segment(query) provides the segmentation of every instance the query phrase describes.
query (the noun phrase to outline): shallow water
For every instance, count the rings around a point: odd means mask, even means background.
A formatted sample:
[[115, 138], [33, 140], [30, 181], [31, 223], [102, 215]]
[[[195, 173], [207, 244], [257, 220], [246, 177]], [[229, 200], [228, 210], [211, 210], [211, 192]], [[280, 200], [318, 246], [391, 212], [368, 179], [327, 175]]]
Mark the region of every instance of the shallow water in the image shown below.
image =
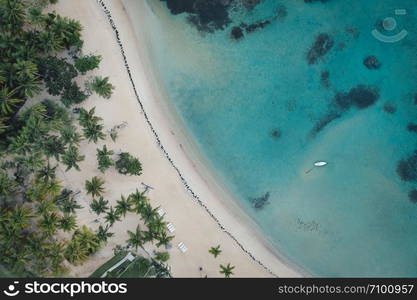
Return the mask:
[[[155, 15], [146, 21], [153, 61], [171, 100], [204, 155], [225, 180], [228, 187], [240, 199], [240, 203], [282, 253], [309, 272], [322, 276], [417, 276], [417, 206], [408, 199], [408, 193], [416, 184], [402, 182], [396, 171], [398, 162], [411, 154], [416, 148], [417, 134], [407, 131], [407, 124], [417, 119], [417, 107], [414, 102], [417, 86], [417, 3], [411, 0], [347, 1], [335, 0], [324, 3], [307, 4], [302, 1], [264, 1], [251, 11], [237, 9], [230, 12], [232, 23], [224, 30], [218, 30], [213, 33], [201, 33], [187, 21], [187, 14], [171, 15], [165, 4], [157, 0], [147, 0]], [[364, 109], [352, 108], [344, 111], [334, 103], [336, 92], [347, 92], [360, 84], [377, 87], [380, 96], [376, 103]], [[378, 21], [390, 16], [398, 21], [397, 33], [403, 29], [408, 30], [408, 36], [397, 43], [384, 43], [374, 38], [371, 33]], [[288, 15], [236, 41], [230, 38], [230, 29], [243, 21], [247, 24], [271, 18], [279, 5], [285, 5]], [[307, 64], [306, 55], [319, 33], [328, 33], [334, 40], [334, 47], [314, 65]], [[369, 70], [363, 64], [364, 57], [375, 55], [383, 65], [377, 70]], [[250, 199], [262, 196], [270, 192], [269, 202], [261, 209], [255, 209]], [[333, 113], [341, 115], [318, 132], [313, 129]], [[317, 160], [327, 160], [329, 165], [306, 173]], [[324, 70], [329, 72], [328, 87], [322, 85], [321, 74]], [[407, 15], [394, 15], [394, 9], [407, 9]], [[383, 110], [387, 103], [397, 110], [391, 114]]]

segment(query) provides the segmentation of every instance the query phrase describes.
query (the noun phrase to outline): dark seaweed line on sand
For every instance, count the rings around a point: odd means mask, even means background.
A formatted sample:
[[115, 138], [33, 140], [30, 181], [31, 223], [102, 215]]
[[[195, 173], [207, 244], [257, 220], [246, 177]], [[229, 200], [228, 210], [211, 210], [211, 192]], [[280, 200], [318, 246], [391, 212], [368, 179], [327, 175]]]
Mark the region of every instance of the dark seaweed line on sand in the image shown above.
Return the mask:
[[254, 257], [251, 252], [245, 249], [241, 243], [229, 232], [227, 231], [217, 218], [208, 208], [202, 201], [199, 196], [195, 194], [178, 168], [174, 163], [162, 144], [158, 135], [152, 124], [149, 119], [143, 105], [141, 101], [138, 93], [128, 64], [123, 45], [120, 38], [119, 32], [112, 17], [110, 12], [102, 0], [96, 0], [103, 10], [107, 17], [110, 24], [112, 28], [115, 33], [117, 42], [120, 48], [121, 52], [127, 72], [135, 94], [137, 100], [140, 106], [146, 120], [156, 139], [158, 145], [172, 166], [176, 171], [185, 187], [188, 191], [193, 197], [206, 211], [215, 221], [222, 231], [226, 233], [229, 237], [233, 239], [236, 243], [249, 257], [260, 265], [271, 274], [276, 277], [278, 277], [277, 275], [259, 260]]

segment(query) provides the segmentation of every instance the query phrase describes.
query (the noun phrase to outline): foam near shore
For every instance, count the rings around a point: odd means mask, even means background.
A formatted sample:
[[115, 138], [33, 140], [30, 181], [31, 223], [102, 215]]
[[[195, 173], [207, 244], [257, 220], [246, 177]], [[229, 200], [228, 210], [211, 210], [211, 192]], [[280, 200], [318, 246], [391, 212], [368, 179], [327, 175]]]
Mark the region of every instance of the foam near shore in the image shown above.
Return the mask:
[[[96, 107], [96, 113], [103, 118], [106, 129], [127, 120], [128, 126], [121, 133], [115, 145], [109, 139], [104, 142], [112, 149], [127, 151], [140, 158], [145, 172], [140, 178], [122, 176], [113, 170], [105, 174], [107, 192], [105, 196], [113, 206], [121, 194], [127, 194], [135, 190], [142, 181], [156, 188], [149, 193], [153, 206], [161, 206], [166, 213], [166, 219], [174, 224], [176, 229], [169, 263], [174, 277], [219, 277], [219, 265], [230, 263], [235, 266], [234, 277], [269, 277], [275, 275], [285, 277], [299, 277], [302, 273], [283, 261], [257, 230], [253, 221], [247, 217], [205, 165], [203, 160], [194, 149], [192, 142], [165, 97], [152, 68], [146, 46], [146, 36], [142, 30], [146, 30], [143, 20], [152, 13], [144, 1], [91, 1], [74, 0], [59, 2], [54, 8], [58, 13], [79, 20], [83, 26], [84, 52], [93, 52], [103, 56], [100, 73], [111, 78], [112, 83], [116, 86], [112, 99], [108, 101], [93, 96], [83, 105], [87, 108]], [[117, 244], [124, 245], [127, 238], [126, 230], [134, 230], [139, 221], [136, 215], [131, 214], [113, 226], [114, 237], [110, 239], [108, 245], [84, 264], [75, 268], [73, 276], [88, 276], [100, 265], [112, 256], [112, 248]], [[83, 190], [84, 180], [98, 174], [95, 161], [95, 145], [83, 145], [82, 151], [87, 160], [80, 164], [82, 172], [72, 171], [62, 174], [62, 179], [74, 189]], [[88, 211], [88, 197], [81, 197], [83, 208], [78, 215], [79, 222], [93, 227], [98, 225], [92, 224], [96, 217]], [[223, 253], [215, 259], [208, 251], [210, 247], [220, 245]], [[184, 254], [175, 246], [182, 241], [189, 250]], [[114, 21], [112, 28], [110, 20]]]

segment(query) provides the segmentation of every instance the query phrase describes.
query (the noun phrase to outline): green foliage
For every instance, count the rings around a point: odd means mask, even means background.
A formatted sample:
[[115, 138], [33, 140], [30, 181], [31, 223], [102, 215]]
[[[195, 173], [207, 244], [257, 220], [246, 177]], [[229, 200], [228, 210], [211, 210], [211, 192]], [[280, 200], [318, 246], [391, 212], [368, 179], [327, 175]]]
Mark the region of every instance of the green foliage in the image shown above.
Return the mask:
[[156, 237], [157, 241], [156, 246], [159, 247], [163, 246], [167, 247], [169, 244], [174, 238], [174, 236], [169, 236], [165, 230], [161, 230], [161, 231], [156, 233]]
[[69, 107], [75, 104], [79, 104], [85, 101], [88, 97], [80, 88], [77, 84], [76, 82], [72, 82], [67, 86], [65, 86], [62, 94], [61, 99], [62, 103], [67, 107]]
[[4, 87], [0, 89], [0, 115], [5, 115], [3, 116], [9, 115], [15, 111], [13, 110], [17, 108], [19, 103], [23, 102], [23, 100], [16, 97], [17, 90], [11, 90], [10, 91], [8, 87]]
[[101, 124], [95, 123], [91, 123], [82, 129], [85, 137], [89, 142], [93, 141], [91, 142], [97, 143], [99, 139], [104, 140], [106, 136], [103, 132], [104, 126]]
[[94, 199], [90, 205], [91, 210], [95, 212], [98, 215], [102, 214], [100, 213], [105, 213], [108, 209], [109, 208], [108, 205], [109, 202], [102, 197], [101, 196], [98, 200]]
[[91, 255], [98, 251], [101, 247], [101, 242], [97, 235], [92, 232], [88, 227], [84, 226], [75, 231], [69, 244], [68, 244], [64, 254], [65, 258], [71, 263], [75, 265], [79, 264], [83, 262]]
[[108, 223], [110, 227], [117, 221], [120, 221], [120, 216], [117, 211], [114, 210], [113, 207], [110, 207], [110, 209], [107, 213], [105, 217], [106, 222]]
[[25, 11], [27, 7], [24, 1], [20, 0], [0, 0], [0, 26], [1, 30], [11, 32], [17, 32], [21, 30], [25, 22], [26, 15]]
[[125, 217], [127, 212], [128, 212], [131, 210], [131, 206], [132, 204], [129, 198], [130, 197], [126, 198], [122, 195], [120, 200], [117, 200], [117, 204], [115, 208], [116, 208], [116, 213]]
[[[54, 101], [46, 100], [33, 105], [21, 112], [22, 107], [28, 99], [37, 96], [44, 86], [51, 95], [58, 96], [66, 106], [80, 103], [86, 99], [87, 95], [77, 84], [80, 80], [77, 69], [66, 57], [79, 53], [82, 45], [80, 23], [66, 17], [62, 17], [53, 12], [43, 13], [44, 7], [58, 0], [0, 0], [0, 254], [0, 264], [16, 275], [46, 277], [61, 276], [67, 272], [65, 258], [71, 263], [79, 263], [98, 250], [102, 242], [112, 235], [107, 228], [103, 228], [96, 234], [86, 227], [78, 229], [75, 214], [76, 210], [82, 208], [75, 199], [76, 194], [69, 190], [63, 189], [57, 180], [56, 172], [60, 161], [67, 166], [67, 171], [72, 168], [79, 170], [78, 163], [84, 159], [78, 148], [81, 138], [67, 109]], [[99, 57], [88, 56], [76, 62], [82, 73], [97, 66], [99, 62]], [[94, 141], [103, 138], [102, 125], [96, 122], [84, 132], [87, 138]], [[74, 232], [71, 242], [67, 242], [63, 236], [57, 234], [58, 230]], [[100, 87], [103, 94], [108, 94], [108, 82], [102, 82]]]
[[226, 266], [222, 265], [220, 265], [220, 273], [224, 275], [227, 279], [228, 278], [232, 275], [234, 274], [233, 271], [235, 268], [235, 266], [232, 266], [229, 262]]
[[97, 76], [95, 77], [94, 77], [92, 81], [91, 81], [87, 84], [88, 88], [92, 91], [96, 93], [100, 96], [106, 99], [110, 99], [111, 96], [113, 91], [114, 87], [109, 81], [109, 77], [103, 77]]
[[66, 88], [68, 89], [71, 85], [73, 80], [78, 74], [78, 73], [74, 66], [69, 63], [64, 59], [51, 56], [39, 59], [39, 72], [41, 77], [44, 81], [49, 94], [56, 96], [59, 96], [64, 90]]
[[61, 192], [54, 200], [59, 209], [65, 214], [73, 214], [77, 211], [75, 210], [83, 208], [76, 201], [74, 192], [68, 189], [63, 189]]
[[137, 250], [139, 247], [143, 248], [144, 243], [145, 245], [144, 233], [140, 228], [139, 224], [136, 228], [135, 232], [129, 231], [127, 231], [129, 237], [127, 241], [126, 242]]
[[119, 173], [126, 175], [134, 175], [138, 176], [142, 174], [142, 166], [139, 160], [130, 154], [126, 152], [122, 152], [124, 153], [119, 154], [119, 158], [116, 162], [115, 166]]
[[80, 109], [79, 116], [79, 122], [83, 129], [84, 136], [88, 139], [89, 142], [94, 141], [92, 142], [97, 143], [99, 139], [105, 140], [105, 135], [103, 132], [104, 125], [98, 123], [103, 119], [95, 115], [95, 107], [94, 107], [88, 111], [83, 108]]
[[116, 129], [114, 128], [113, 127], [110, 131], [110, 134], [109, 134], [113, 142], [116, 142], [117, 136], [118, 138], [118, 133]]
[[159, 252], [155, 251], [154, 253], [155, 255], [154, 259], [157, 261], [166, 262], [169, 260], [170, 256], [168, 252]]
[[75, 59], [75, 66], [80, 73], [85, 74], [89, 71], [93, 70], [99, 67], [99, 65], [103, 57], [90, 54]]
[[82, 140], [82, 136], [78, 133], [75, 127], [76, 126], [70, 125], [66, 126], [65, 126], [60, 129], [61, 139], [63, 141], [64, 145], [69, 145], [74, 147], [78, 145], [81, 141]]
[[110, 226], [107, 224], [104, 228], [101, 224], [99, 227], [97, 232], [97, 236], [101, 242], [106, 243], [107, 243], [108, 238], [112, 237], [115, 234], [110, 232], [109, 233]]
[[103, 186], [105, 182], [104, 181], [104, 180], [96, 176], [94, 176], [91, 180], [91, 181], [86, 180], [85, 184], [85, 188], [87, 192], [87, 194], [91, 194], [93, 197], [97, 197], [102, 196], [102, 195], [104, 192], [104, 188]]
[[66, 171], [71, 170], [69, 169], [74, 168], [79, 171], [80, 171], [80, 167], [79, 167], [78, 163], [84, 160], [85, 156], [79, 154], [78, 148], [72, 145], [71, 145], [62, 157], [62, 162], [67, 166]]
[[106, 145], [104, 145], [102, 149], [97, 149], [97, 154], [96, 154], [99, 167], [97, 168], [103, 173], [109, 168], [115, 164], [111, 158], [111, 157], [114, 153], [114, 151], [110, 150], [108, 150]]
[[222, 250], [220, 250], [220, 245], [216, 246], [218, 247], [211, 247], [209, 251], [209, 253], [211, 253], [216, 259], [217, 257], [217, 256], [221, 254]]
[[59, 228], [65, 232], [69, 232], [76, 229], [77, 227], [77, 223], [76, 218], [74, 215], [70, 215], [66, 214], [59, 220]]
[[61, 138], [57, 136], [48, 136], [43, 142], [44, 151], [46, 156], [49, 158], [53, 157], [58, 161], [60, 160], [60, 156], [65, 154], [66, 148]]

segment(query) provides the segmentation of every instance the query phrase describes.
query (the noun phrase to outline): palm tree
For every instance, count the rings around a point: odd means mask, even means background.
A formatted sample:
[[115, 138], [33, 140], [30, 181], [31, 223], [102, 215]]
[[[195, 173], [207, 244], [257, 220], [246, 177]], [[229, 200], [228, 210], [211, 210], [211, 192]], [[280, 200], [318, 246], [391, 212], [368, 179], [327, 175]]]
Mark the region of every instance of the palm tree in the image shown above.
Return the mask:
[[130, 211], [131, 207], [131, 203], [129, 198], [126, 198], [122, 195], [121, 194], [121, 199], [117, 201], [116, 210], [116, 212], [124, 217], [125, 217], [127, 212]]
[[84, 135], [88, 140], [89, 142], [94, 141], [92, 142], [97, 143], [99, 139], [104, 140], [106, 136], [103, 132], [104, 125], [95, 123], [91, 123], [84, 127], [83, 130]]
[[145, 206], [149, 201], [149, 200], [145, 195], [145, 191], [141, 192], [138, 191], [138, 189], [135, 189], [137, 190], [133, 193], [129, 195], [129, 197], [134, 207], [133, 210], [135, 212], [138, 214], [140, 214], [143, 210]]
[[209, 253], [211, 253], [216, 259], [218, 255], [221, 255], [219, 254], [223, 251], [221, 250], [220, 249], [220, 245], [216, 246], [218, 247], [211, 247], [209, 251]]
[[107, 243], [108, 238], [112, 237], [114, 234], [115, 233], [108, 232], [109, 228], [110, 228], [109, 224], [106, 224], [106, 227], [104, 227], [101, 225], [99, 226], [97, 234], [96, 234], [99, 240], [105, 243]]
[[99, 76], [95, 76], [92, 81], [88, 83], [88, 88], [95, 92], [100, 96], [106, 99], [108, 99], [111, 97], [114, 87], [109, 81], [109, 77], [105, 77], [105, 78]]
[[0, 9], [0, 26], [8, 30], [13, 32], [20, 31], [25, 21], [25, 14], [26, 6], [23, 0], [6, 0], [2, 2]]
[[98, 215], [102, 214], [100, 213], [105, 213], [108, 209], [108, 203], [110, 203], [101, 196], [99, 199], [100, 200], [93, 199], [92, 203], [90, 204], [90, 208]]
[[10, 137], [8, 138], [9, 142], [9, 148], [8, 150], [13, 153], [20, 155], [24, 155], [25, 154], [31, 150], [31, 144], [29, 141], [28, 136], [24, 134], [21, 134], [15, 137]]
[[154, 259], [157, 261], [163, 262], [167, 262], [169, 260], [170, 256], [168, 252], [160, 252], [154, 251], [155, 257]]
[[220, 270], [221, 268], [220, 273], [222, 274], [227, 278], [228, 278], [235, 273], [233, 273], [233, 269], [235, 268], [235, 266], [231, 266], [231, 265], [229, 262], [226, 266], [222, 265], [220, 265]]
[[38, 215], [45, 215], [49, 213], [53, 212], [56, 210], [56, 206], [54, 202], [51, 200], [44, 200], [40, 202], [36, 209]]
[[73, 238], [77, 239], [81, 244], [82, 246], [87, 252], [89, 254], [95, 253], [96, 251], [100, 249], [101, 245], [100, 241], [97, 236], [91, 229], [84, 225], [79, 229], [76, 230], [73, 235]]
[[63, 230], [65, 232], [69, 232], [76, 229], [77, 228], [77, 224], [76, 217], [73, 215], [65, 214], [59, 221], [59, 228]]
[[101, 196], [104, 192], [105, 190], [103, 186], [105, 182], [104, 180], [96, 176], [94, 176], [91, 180], [91, 181], [86, 180], [85, 185], [85, 189], [86, 187], [87, 194], [91, 194], [94, 197], [98, 196], [97, 197]]
[[56, 173], [57, 165], [56, 165], [53, 167], [51, 167], [49, 162], [48, 161], [47, 165], [40, 169], [37, 173], [37, 178], [40, 180], [48, 181], [52, 180], [56, 178]]
[[94, 124], [97, 123], [103, 119], [95, 115], [95, 106], [88, 111], [83, 108], [80, 108], [78, 121], [79, 119], [79, 123], [82, 127], [86, 127], [90, 124]]
[[16, 77], [18, 84], [19, 90], [23, 92], [24, 96], [27, 98], [32, 98], [41, 91], [41, 81], [39, 80], [38, 69], [37, 65], [33, 61], [21, 60], [14, 64], [15, 71]]
[[108, 148], [104, 144], [103, 149], [97, 149], [97, 154], [96, 154], [99, 166], [98, 169], [103, 173], [109, 168], [114, 165], [114, 163], [110, 156], [114, 154], [114, 151], [106, 149]]
[[27, 228], [30, 224], [30, 220], [35, 217], [32, 213], [32, 209], [28, 206], [17, 206], [7, 211], [0, 219], [1, 222], [9, 222], [12, 228], [17, 229], [23, 229]]
[[79, 205], [75, 199], [75, 195], [74, 195], [73, 191], [67, 189], [63, 189], [60, 195], [55, 198], [55, 202], [58, 206], [61, 211], [66, 214], [75, 214], [75, 210], [77, 209], [81, 209], [83, 207]]
[[46, 53], [54, 53], [60, 51], [64, 49], [63, 44], [63, 40], [52, 32], [48, 30], [47, 30], [40, 32], [39, 37], [41, 47], [43, 52]]
[[[148, 223], [148, 227], [150, 231], [152, 231], [155, 235], [156, 236], [160, 233], [164, 231], [165, 231], [166, 222], [164, 221], [163, 217], [159, 216], [160, 215], [155, 215]], [[156, 209], [158, 209], [157, 207]]]
[[69, 148], [62, 157], [62, 162], [67, 166], [66, 171], [67, 171], [74, 167], [76, 170], [80, 171], [80, 166], [79, 168], [78, 162], [80, 162], [84, 160], [85, 156], [79, 154], [78, 149], [78, 148], [72, 145]]
[[171, 241], [173, 238], [174, 240], [174, 236], [170, 236], [165, 232], [167, 231], [161, 231], [157, 237], [157, 242], [156, 246], [159, 247], [163, 245], [163, 246], [167, 247]]
[[152, 206], [148, 203], [146, 203], [141, 213], [141, 217], [144, 221], [146, 225], [147, 224], [151, 223], [152, 220], [158, 216], [157, 210], [159, 209], [157, 208], [152, 208]]
[[126, 152], [119, 153], [119, 157], [115, 164], [115, 166], [119, 173], [125, 175], [134, 175], [138, 176], [142, 174], [142, 165], [138, 158], [133, 157], [130, 153]]
[[8, 196], [12, 194], [14, 192], [17, 185], [15, 181], [10, 178], [9, 177], [6, 172], [0, 171], [0, 195], [3, 196]]
[[81, 242], [74, 238], [73, 238], [69, 244], [68, 244], [66, 250], [65, 248], [64, 256], [70, 263], [75, 264], [82, 262], [87, 259], [88, 255], [88, 254], [86, 250], [81, 243]]
[[59, 15], [54, 15], [53, 20], [50, 24], [49, 29], [57, 36], [63, 41], [63, 45], [68, 49], [72, 46], [76, 47], [80, 47], [82, 45], [82, 41], [80, 40], [82, 27], [78, 21], [70, 19], [66, 17], [63, 17]]
[[14, 96], [17, 92], [17, 90], [10, 90], [7, 86], [0, 89], [0, 114], [5, 115], [7, 115], [13, 113], [15, 108], [17, 107], [19, 103], [23, 102], [23, 100], [16, 97]]
[[110, 207], [110, 209], [107, 213], [105, 217], [106, 222], [109, 223], [110, 227], [117, 221], [120, 221], [120, 216], [117, 211], [114, 210], [113, 207]]
[[39, 152], [34, 152], [24, 156], [20, 156], [15, 159], [20, 165], [21, 166], [27, 169], [32, 172], [39, 170], [43, 167], [45, 162], [43, 157], [41, 153]]
[[143, 231], [140, 230], [140, 226], [138, 225], [135, 232], [128, 231], [129, 238], [126, 242], [135, 248], [137, 252], [138, 247], [139, 247], [143, 248], [144, 242], [144, 238]]
[[39, 227], [42, 229], [43, 233], [47, 236], [52, 236], [56, 231], [58, 227], [59, 223], [59, 218], [57, 214], [53, 212], [52, 213], [44, 214], [43, 216], [38, 223]]
[[66, 154], [65, 153], [66, 148], [62, 139], [57, 136], [49, 136], [45, 138], [45, 139], [41, 144], [42, 149], [46, 156], [49, 158], [54, 157], [58, 162], [60, 159], [60, 155]]
[[73, 146], [75, 145], [79, 145], [82, 139], [82, 136], [77, 132], [75, 127], [71, 125], [67, 125], [69, 126], [63, 126], [60, 131], [61, 137], [62, 140], [65, 145], [69, 145], [68, 144]]

